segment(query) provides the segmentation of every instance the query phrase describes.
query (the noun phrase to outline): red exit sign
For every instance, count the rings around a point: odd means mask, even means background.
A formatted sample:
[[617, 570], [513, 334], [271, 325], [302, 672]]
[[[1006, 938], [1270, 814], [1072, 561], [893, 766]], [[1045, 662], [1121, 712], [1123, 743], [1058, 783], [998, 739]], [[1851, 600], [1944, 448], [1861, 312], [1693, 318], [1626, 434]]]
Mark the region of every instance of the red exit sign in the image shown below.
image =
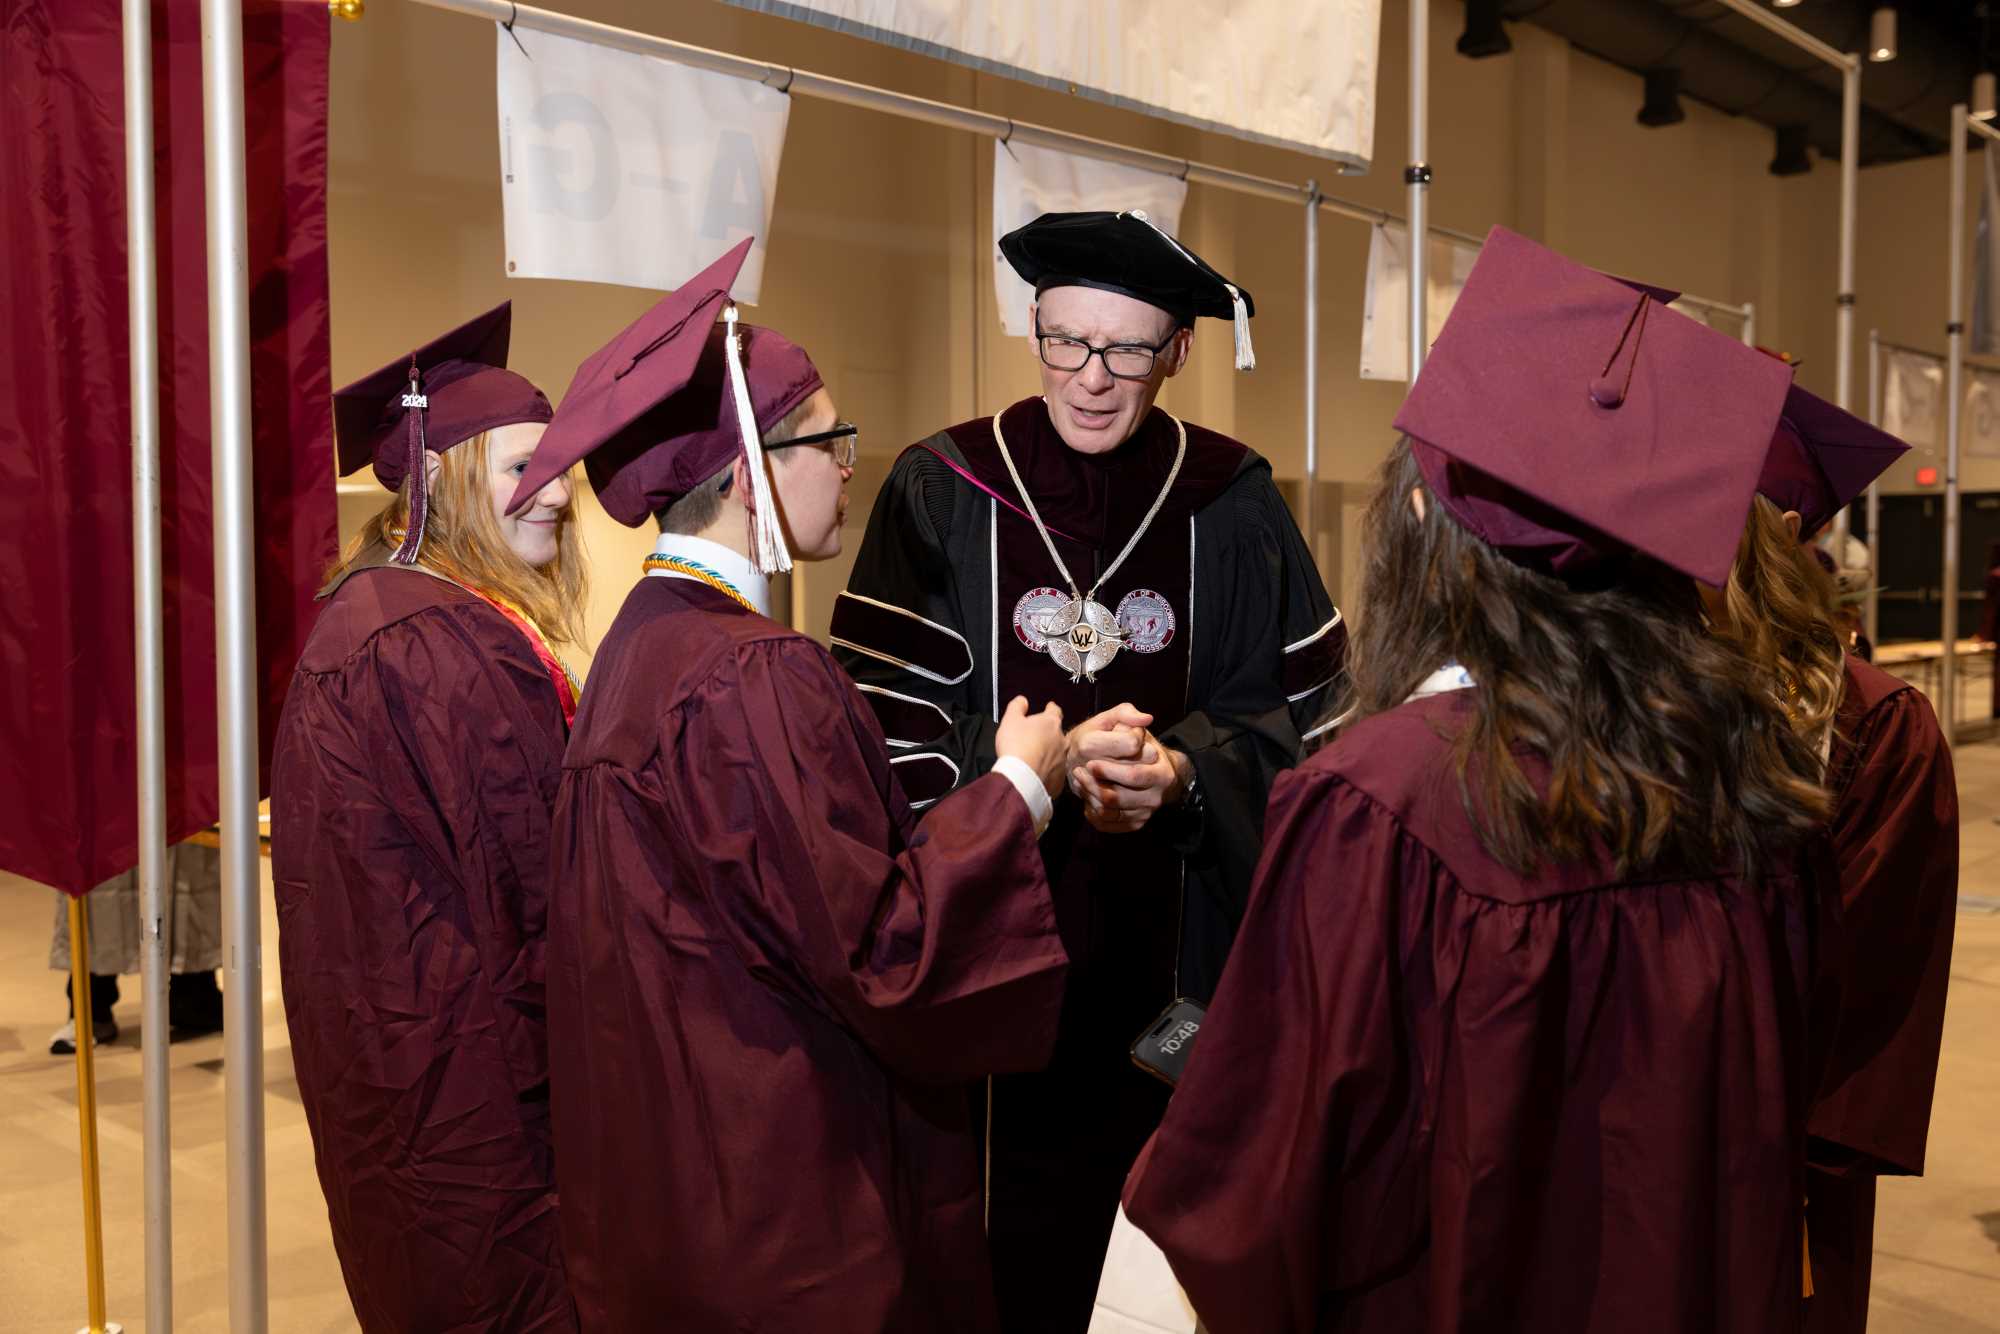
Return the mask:
[[1939, 470], [1933, 466], [1923, 466], [1916, 469], [1915, 480], [1918, 485], [1927, 487], [1936, 486], [1939, 480]]

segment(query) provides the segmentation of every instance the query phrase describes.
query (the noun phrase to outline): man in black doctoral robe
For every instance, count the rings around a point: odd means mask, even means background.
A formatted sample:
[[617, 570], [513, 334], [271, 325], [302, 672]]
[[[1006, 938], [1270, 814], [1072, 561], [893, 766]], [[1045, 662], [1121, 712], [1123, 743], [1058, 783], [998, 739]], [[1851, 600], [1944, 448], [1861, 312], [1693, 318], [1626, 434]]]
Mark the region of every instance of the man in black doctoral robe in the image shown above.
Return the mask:
[[1011, 1330], [1058, 1334], [1085, 1329], [1124, 1175], [1165, 1108], [1167, 1089], [1130, 1064], [1129, 1045], [1171, 999], [1212, 994], [1245, 903], [1271, 781], [1335, 713], [1346, 632], [1264, 460], [1246, 446], [1154, 407], [1162, 383], [1186, 364], [1197, 314], [1234, 318], [1238, 369], [1250, 366], [1250, 298], [1139, 214], [1048, 214], [1000, 241], [1008, 260], [1037, 290], [1035, 318], [1044, 395], [930, 436], [902, 454], [881, 494], [831, 628], [835, 653], [878, 713], [912, 803], [934, 800], [988, 771], [1001, 704], [1017, 692], [1057, 702], [1071, 720], [1070, 789], [1041, 845], [1072, 967], [1054, 1057], [1044, 1073], [995, 1077], [982, 1092], [988, 1163], [987, 1226], [1003, 1323]]

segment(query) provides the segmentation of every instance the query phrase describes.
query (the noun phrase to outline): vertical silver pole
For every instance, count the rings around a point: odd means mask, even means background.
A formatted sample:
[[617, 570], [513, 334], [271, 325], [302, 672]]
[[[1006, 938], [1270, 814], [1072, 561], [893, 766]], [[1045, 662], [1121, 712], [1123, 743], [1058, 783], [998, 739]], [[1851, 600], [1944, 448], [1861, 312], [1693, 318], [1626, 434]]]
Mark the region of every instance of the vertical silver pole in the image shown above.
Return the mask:
[[1304, 478], [1301, 515], [1303, 536], [1315, 568], [1320, 568], [1317, 527], [1318, 483], [1318, 419], [1319, 247], [1318, 231], [1320, 194], [1316, 180], [1308, 180], [1304, 216], [1304, 434]]
[[1956, 744], [1956, 642], [1958, 634], [1959, 532], [1959, 447], [1963, 325], [1962, 321], [1967, 108], [1962, 102], [1953, 106], [1951, 117], [1949, 264], [1946, 459], [1942, 563], [1943, 567], [1939, 714], [1948, 743]]
[[262, 1017], [262, 980], [257, 851], [257, 715], [254, 667], [254, 600], [243, 74], [241, 0], [201, 0], [211, 411], [221, 857], [225, 967], [225, 1110], [228, 1199], [228, 1284], [231, 1334], [265, 1334], [268, 1318]]
[[1742, 306], [1744, 321], [1742, 335], [1743, 344], [1756, 347], [1757, 339], [1756, 310], [1754, 303], [1746, 302]]
[[[1854, 272], [1861, 58], [1850, 53], [1842, 78], [1842, 148], [1840, 186], [1840, 215], [1835, 372], [1836, 378], [1835, 402], [1841, 409], [1852, 409], [1851, 374], [1855, 299]], [[1844, 506], [1834, 520], [1834, 548], [1837, 560], [1844, 564], [1851, 517]]]
[[1414, 383], [1427, 353], [1427, 190], [1431, 175], [1427, 159], [1427, 72], [1429, 0], [1409, 0], [1409, 164], [1406, 170], [1409, 262], [1409, 379]]
[[[1869, 577], [1864, 606], [1864, 627], [1868, 638], [1872, 644], [1878, 636], [1879, 596], [1877, 591], [1882, 555], [1879, 487], [1872, 480], [1867, 489], [1865, 509], [1870, 557], [1868, 564]], [[1881, 354], [1879, 330], [1871, 328], [1869, 338], [1869, 421], [1879, 428], [1882, 418], [1881, 395]]]
[[141, 927], [143, 1183], [146, 1327], [153, 1334], [172, 1334], [171, 1148], [169, 1103], [168, 956], [164, 930], [167, 907], [164, 792], [163, 605], [161, 560], [155, 218], [152, 88], [151, 0], [122, 0], [128, 255], [128, 320], [133, 506], [134, 659], [136, 684], [138, 875]]

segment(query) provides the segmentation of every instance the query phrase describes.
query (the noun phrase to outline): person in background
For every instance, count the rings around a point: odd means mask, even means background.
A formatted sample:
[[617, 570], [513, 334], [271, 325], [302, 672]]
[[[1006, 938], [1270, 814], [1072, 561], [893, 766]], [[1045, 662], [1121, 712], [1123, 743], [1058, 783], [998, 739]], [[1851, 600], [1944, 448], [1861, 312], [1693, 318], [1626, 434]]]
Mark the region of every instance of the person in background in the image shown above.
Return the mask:
[[933, 800], [987, 772], [1002, 702], [1018, 692], [1059, 701], [1070, 720], [1069, 788], [1042, 847], [1074, 965], [1056, 1051], [1046, 1070], [994, 1079], [976, 1103], [987, 1136], [988, 1230], [1004, 1327], [1015, 1334], [1082, 1334], [1126, 1171], [1163, 1111], [1168, 1090], [1130, 1064], [1128, 1047], [1171, 1000], [1210, 997], [1242, 915], [1272, 777], [1292, 764], [1340, 692], [1346, 631], [1263, 457], [1242, 443], [1161, 410], [1155, 399], [1188, 362], [1198, 317], [1231, 321], [1238, 369], [1250, 368], [1251, 297], [1138, 212], [1050, 213], [999, 239], [1002, 255], [1037, 292], [1031, 315], [1042, 392], [995, 415], [952, 426], [903, 451], [880, 495], [830, 631], [836, 655], [878, 714], [913, 802]]
[[1815, 834], [1827, 811], [1815, 756], [1746, 658], [1708, 632], [1696, 585], [1723, 583], [1790, 377], [1783, 367], [1622, 284], [1496, 227], [1395, 422], [1401, 432], [1369, 509], [1360, 625], [1351, 668], [1358, 713], [1331, 745], [1277, 782], [1250, 911], [1165, 1119], [1125, 1187], [1128, 1216], [1160, 1246], [1211, 1334], [1529, 1330], [1584, 1334], [1760, 1334], [1796, 1328], [1801, 1314], [1805, 1116], [1815, 1077], [1807, 1035], [1814, 941], [1828, 882]]
[[486, 1329], [556, 1334], [576, 1328], [560, 1249], [550, 1127], [544, 955], [549, 896], [549, 815], [578, 690], [556, 650], [577, 642], [585, 576], [567, 479], [551, 477], [516, 514], [505, 508], [552, 412], [544, 394], [506, 366], [512, 311], [504, 304], [336, 393], [335, 424], [343, 472], [369, 464], [396, 497], [362, 529], [330, 580], [279, 721], [272, 767], [272, 861], [282, 982], [293, 1060], [344, 1278], [365, 1334]]
[[[223, 1002], [214, 971], [222, 964], [220, 920], [220, 850], [198, 837], [169, 847], [166, 872], [169, 913], [165, 926], [169, 964], [167, 1015], [171, 1039], [182, 1040], [219, 1032], [223, 1026]], [[115, 1042], [119, 1031], [113, 1009], [120, 999], [119, 975], [136, 976], [141, 970], [141, 944], [137, 870], [122, 873], [94, 887], [83, 901], [88, 921], [90, 1004], [97, 1044]], [[68, 974], [71, 966], [67, 898], [58, 893], [48, 967]], [[50, 1037], [51, 1055], [75, 1054], [75, 1005], [67, 978], [64, 992], [70, 1003], [70, 1019]]]
[[1812, 1289], [1805, 1328], [1812, 1334], [1859, 1334], [1867, 1328], [1877, 1177], [1922, 1174], [1940, 1048], [1953, 938], [1958, 871], [1958, 807], [1951, 751], [1924, 694], [1845, 649], [1832, 599], [1837, 595], [1809, 542], [1907, 448], [1902, 442], [1794, 385], [1768, 453], [1728, 583], [1706, 597], [1714, 626], [1740, 647], [1784, 704], [1795, 730], [1825, 761], [1825, 781], [1834, 801], [1829, 827], [1839, 878], [1841, 928], [1819, 956], [1824, 993], [1838, 1000], [1816, 1038], [1829, 1053], [1808, 1121], [1807, 1228]]
[[770, 573], [837, 555], [856, 442], [806, 352], [771, 329], [739, 325], [728, 291], [752, 243], [746, 240], [649, 311], [581, 366], [515, 497], [518, 505], [581, 459], [612, 518], [660, 526], [658, 544], [599, 649], [566, 757], [554, 819], [549, 988], [552, 1083], [565, 1254], [583, 1329], [846, 1334], [988, 1334], [996, 1327], [966, 1081], [1041, 1064], [1051, 1048], [1068, 964], [1036, 843], [1063, 782], [1061, 711], [1012, 700], [995, 731], [992, 771], [916, 819], [899, 783], [899, 764], [862, 697], [820, 644], [770, 619]]
[[[1973, 638], [1987, 644], [2000, 644], [2000, 540], [1991, 544], [1983, 582], [1984, 588], [1981, 622]], [[1992, 689], [1992, 717], [2000, 722], [2000, 655], [1996, 653]]]

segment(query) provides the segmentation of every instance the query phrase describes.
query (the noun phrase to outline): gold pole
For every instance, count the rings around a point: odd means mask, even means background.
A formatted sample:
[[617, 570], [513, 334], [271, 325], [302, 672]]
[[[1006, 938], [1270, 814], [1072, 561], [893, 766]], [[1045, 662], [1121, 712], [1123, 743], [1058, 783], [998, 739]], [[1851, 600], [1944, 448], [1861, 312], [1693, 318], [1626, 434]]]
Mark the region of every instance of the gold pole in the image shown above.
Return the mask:
[[107, 1334], [94, 1076], [94, 1021], [88, 965], [87, 917], [81, 896], [69, 896], [68, 913], [71, 960], [72, 1009], [74, 1018], [85, 1235], [88, 1325], [80, 1334]]
[[365, 0], [329, 0], [328, 10], [334, 16], [351, 22], [361, 20], [365, 11]]

